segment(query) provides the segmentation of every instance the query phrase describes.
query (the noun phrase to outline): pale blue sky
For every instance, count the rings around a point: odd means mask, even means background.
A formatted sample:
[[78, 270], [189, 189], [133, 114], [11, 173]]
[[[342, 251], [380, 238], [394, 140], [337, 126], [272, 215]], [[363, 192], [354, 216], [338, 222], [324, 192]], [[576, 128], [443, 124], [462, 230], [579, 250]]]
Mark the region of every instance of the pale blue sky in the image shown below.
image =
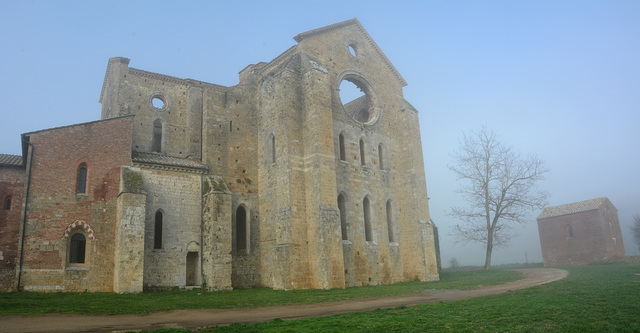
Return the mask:
[[[20, 154], [20, 133], [94, 120], [100, 117], [99, 97], [108, 58], [116, 56], [131, 58], [131, 67], [184, 78], [190, 78], [228, 86], [238, 83], [238, 72], [249, 64], [271, 60], [294, 44], [293, 35], [356, 17], [407, 81], [405, 97], [419, 110], [431, 216], [440, 228], [444, 266], [453, 255], [462, 264], [483, 264], [483, 249], [479, 246], [456, 246], [449, 234], [456, 221], [444, 213], [463, 199], [455, 193], [456, 179], [446, 167], [462, 133], [485, 126], [500, 132], [502, 139], [523, 154], [537, 153], [552, 170], [540, 187], [551, 192], [550, 206], [606, 196], [618, 207], [627, 254], [639, 254], [629, 234], [631, 216], [640, 210], [640, 1], [222, 1], [153, 2], [149, 1], [0, 1], [0, 115], [0, 153]], [[540, 211], [531, 212], [531, 221], [509, 248], [494, 250], [494, 263], [517, 262], [542, 260], [535, 218]]]

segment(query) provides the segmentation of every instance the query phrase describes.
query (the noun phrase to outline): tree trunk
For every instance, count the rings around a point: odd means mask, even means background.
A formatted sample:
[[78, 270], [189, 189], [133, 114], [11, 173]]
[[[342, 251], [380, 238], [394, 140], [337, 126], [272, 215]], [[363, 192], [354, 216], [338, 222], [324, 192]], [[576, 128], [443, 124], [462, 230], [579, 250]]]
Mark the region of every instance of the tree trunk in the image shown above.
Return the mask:
[[488, 234], [486, 252], [486, 257], [485, 261], [484, 270], [489, 270], [491, 267], [491, 262], [493, 243], [493, 233], [491, 230]]

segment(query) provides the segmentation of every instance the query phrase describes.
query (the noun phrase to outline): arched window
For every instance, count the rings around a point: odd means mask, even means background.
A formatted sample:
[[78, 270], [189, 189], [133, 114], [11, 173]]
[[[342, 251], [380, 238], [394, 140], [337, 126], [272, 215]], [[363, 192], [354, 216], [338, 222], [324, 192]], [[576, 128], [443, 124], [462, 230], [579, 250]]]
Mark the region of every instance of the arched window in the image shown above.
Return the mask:
[[360, 151], [360, 155], [361, 165], [365, 166], [365, 148], [364, 141], [361, 139], [359, 142]]
[[10, 210], [11, 208], [12, 197], [9, 195], [5, 197], [4, 204], [3, 206], [4, 210]]
[[86, 240], [85, 236], [81, 233], [77, 233], [72, 235], [70, 239], [69, 254], [69, 263], [85, 263], [85, 256]]
[[391, 200], [388, 200], [386, 204], [386, 217], [387, 221], [388, 231], [389, 242], [395, 242], [395, 240], [393, 228], [393, 220], [392, 211]]
[[236, 211], [236, 251], [242, 251], [247, 249], [247, 224], [246, 211], [243, 206], [239, 206]]
[[339, 193], [338, 200], [338, 207], [340, 216], [341, 228], [342, 236], [342, 240], [348, 240], [346, 213], [346, 208], [345, 199], [343, 195]]
[[368, 241], [372, 241], [373, 238], [372, 235], [370, 205], [370, 203], [368, 197], [365, 197], [363, 200], [364, 225], [365, 233], [365, 240]]
[[158, 210], [155, 215], [154, 232], [154, 249], [162, 249], [162, 245], [163, 223], [163, 216], [162, 211]]
[[567, 229], [568, 233], [568, 237], [571, 237], [569, 238], [573, 237], [573, 231], [572, 226], [569, 225]]
[[87, 164], [85, 163], [81, 163], [77, 170], [77, 181], [76, 192], [79, 193], [86, 193], [87, 181]]
[[152, 151], [154, 152], [161, 152], [162, 144], [162, 123], [160, 119], [156, 119], [153, 124], [153, 130]]
[[384, 170], [384, 148], [381, 142], [378, 147], [379, 159], [379, 166], [380, 170]]
[[345, 161], [346, 159], [345, 143], [344, 139], [344, 135], [341, 133], [339, 136], [339, 156], [340, 160]]
[[267, 144], [267, 150], [268, 157], [267, 157], [270, 164], [275, 164], [276, 162], [276, 142], [275, 135], [270, 133], [269, 138]]

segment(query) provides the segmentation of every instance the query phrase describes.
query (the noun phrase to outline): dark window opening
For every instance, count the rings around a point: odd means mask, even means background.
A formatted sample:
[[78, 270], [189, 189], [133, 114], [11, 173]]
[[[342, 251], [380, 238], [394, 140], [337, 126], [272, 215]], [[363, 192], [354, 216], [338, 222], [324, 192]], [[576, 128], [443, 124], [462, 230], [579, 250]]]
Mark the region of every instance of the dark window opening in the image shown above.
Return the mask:
[[238, 206], [236, 213], [236, 250], [241, 251], [246, 250], [247, 246], [247, 230], [246, 211], [243, 206]]
[[157, 211], [155, 216], [154, 233], [154, 249], [162, 249], [163, 219], [163, 215], [161, 211]]
[[86, 193], [87, 177], [87, 167], [85, 163], [82, 163], [79, 167], [77, 173], [77, 183], [76, 192], [79, 193]]
[[4, 206], [3, 204], [4, 210], [10, 210], [11, 208], [12, 197], [11, 196], [7, 196], [4, 201]]
[[386, 204], [386, 214], [387, 220], [388, 232], [389, 242], [395, 242], [395, 239], [393, 229], [393, 221], [391, 201], [392, 200], [388, 200]]
[[569, 225], [568, 228], [568, 233], [569, 237], [573, 237], [573, 231], [572, 226]]
[[343, 134], [340, 134], [339, 137], [339, 154], [340, 160], [345, 161], [346, 159], [345, 143]]
[[156, 119], [153, 124], [153, 134], [152, 151], [155, 152], [161, 152], [162, 132], [162, 124], [160, 120]]
[[379, 158], [379, 168], [382, 170], [384, 170], [384, 153], [382, 144], [379, 144], [378, 148]]
[[345, 199], [344, 197], [341, 193], [338, 197], [338, 207], [340, 216], [341, 228], [342, 236], [342, 240], [348, 240], [347, 226], [346, 213], [346, 208]]
[[267, 144], [268, 150], [268, 159], [269, 163], [274, 164], [276, 163], [276, 145], [275, 136], [272, 134], [270, 134], [269, 139]]
[[362, 141], [361, 139], [359, 143], [360, 149], [360, 155], [361, 165], [365, 166], [365, 147], [363, 139]]
[[373, 237], [372, 236], [371, 219], [370, 212], [370, 205], [369, 200], [366, 196], [363, 201], [364, 224], [365, 230], [365, 240], [368, 241], [372, 241]]
[[72, 236], [70, 240], [69, 259], [69, 263], [85, 263], [85, 256], [86, 240], [84, 235], [80, 233], [77, 233]]

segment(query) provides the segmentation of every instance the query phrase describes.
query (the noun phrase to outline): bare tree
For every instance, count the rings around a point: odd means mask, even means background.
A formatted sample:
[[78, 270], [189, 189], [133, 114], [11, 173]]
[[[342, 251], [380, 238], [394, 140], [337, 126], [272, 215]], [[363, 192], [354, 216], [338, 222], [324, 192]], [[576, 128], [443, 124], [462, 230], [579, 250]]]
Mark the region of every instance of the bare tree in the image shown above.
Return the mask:
[[483, 127], [480, 131], [463, 136], [459, 149], [453, 156], [455, 164], [448, 166], [463, 182], [458, 190], [469, 204], [464, 207], [452, 207], [449, 214], [459, 218], [463, 223], [456, 225], [453, 234], [461, 240], [486, 244], [486, 257], [484, 269], [490, 269], [492, 252], [494, 247], [506, 245], [512, 236], [514, 223], [521, 224], [526, 223], [527, 211], [545, 207], [549, 193], [536, 189], [536, 184], [548, 170], [541, 159], [534, 155], [522, 157], [500, 142], [496, 133]]
[[640, 214], [635, 214], [633, 217], [632, 233], [633, 233], [634, 240], [640, 251]]

